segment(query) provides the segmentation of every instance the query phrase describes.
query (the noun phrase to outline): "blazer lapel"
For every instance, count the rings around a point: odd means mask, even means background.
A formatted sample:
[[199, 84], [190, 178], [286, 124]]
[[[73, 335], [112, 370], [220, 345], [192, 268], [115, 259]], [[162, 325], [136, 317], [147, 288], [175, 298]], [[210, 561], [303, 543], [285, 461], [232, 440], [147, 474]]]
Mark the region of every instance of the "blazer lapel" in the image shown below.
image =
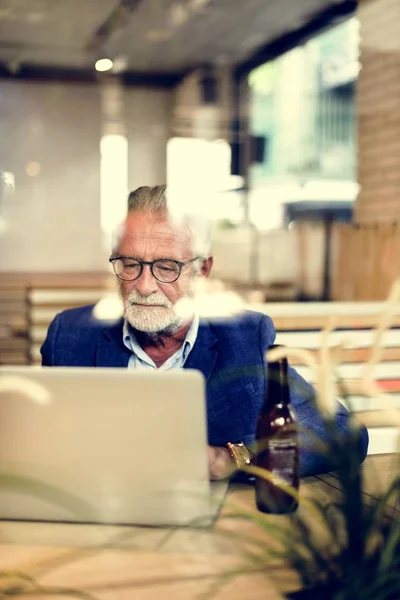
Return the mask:
[[127, 367], [131, 353], [125, 346], [123, 343], [122, 335], [122, 328], [123, 320], [121, 319], [118, 323], [104, 329], [102, 339], [97, 348], [96, 357], [96, 366], [101, 367]]
[[[218, 339], [208, 321], [201, 321], [199, 327], [197, 338], [193, 348], [189, 355], [184, 367], [187, 369], [196, 369], [201, 371], [207, 381], [211, 374], [218, 354], [215, 346]], [[104, 329], [102, 339], [97, 348], [96, 357], [96, 366], [101, 367], [127, 367], [131, 353], [123, 344], [122, 333], [123, 320], [121, 319], [118, 323]]]
[[210, 324], [206, 321], [201, 321], [199, 327], [196, 342], [185, 363], [184, 368], [187, 369], [195, 369], [201, 371], [207, 382], [208, 381], [216, 361], [218, 352], [215, 346], [217, 345], [218, 339]]

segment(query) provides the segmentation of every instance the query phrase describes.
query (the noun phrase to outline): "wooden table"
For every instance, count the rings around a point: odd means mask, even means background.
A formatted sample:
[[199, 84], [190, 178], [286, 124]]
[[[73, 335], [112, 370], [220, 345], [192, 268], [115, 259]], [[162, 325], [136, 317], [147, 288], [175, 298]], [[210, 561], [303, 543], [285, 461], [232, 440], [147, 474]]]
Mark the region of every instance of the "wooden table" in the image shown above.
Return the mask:
[[[243, 569], [245, 542], [237, 540], [238, 535], [264, 539], [267, 534], [250, 522], [229, 518], [232, 511], [244, 510], [256, 514], [253, 489], [247, 486], [231, 488], [215, 526], [211, 529], [172, 530], [146, 527], [124, 527], [6, 522], [0, 523], [0, 570], [17, 570], [30, 576], [43, 585], [54, 589], [44, 597], [54, 600], [61, 597], [56, 588], [79, 590], [86, 593], [79, 598], [95, 598], [103, 600], [165, 600], [190, 600], [203, 597], [218, 583], [224, 583], [212, 597], [216, 600], [279, 600], [279, 588], [283, 593], [297, 589], [299, 584], [296, 574], [279, 562], [268, 565], [268, 572], [255, 572], [224, 579], [220, 576], [234, 568]], [[381, 455], [367, 458], [364, 464], [366, 500], [379, 493], [379, 489], [389, 482], [395, 471], [395, 455]], [[304, 479], [301, 488], [301, 510], [306, 510], [306, 497], [317, 497], [328, 501], [340, 494], [337, 478], [331, 474]], [[282, 523], [287, 517], [267, 516], [269, 523]], [[18, 598], [33, 598], [26, 593]]]

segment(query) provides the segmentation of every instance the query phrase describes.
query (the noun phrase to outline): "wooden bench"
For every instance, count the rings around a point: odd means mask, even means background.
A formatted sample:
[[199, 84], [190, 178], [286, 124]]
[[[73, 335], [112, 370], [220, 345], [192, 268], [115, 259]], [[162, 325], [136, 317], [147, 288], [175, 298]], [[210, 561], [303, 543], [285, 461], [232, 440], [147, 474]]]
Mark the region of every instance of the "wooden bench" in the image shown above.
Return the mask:
[[[374, 342], [374, 329], [384, 308], [384, 303], [379, 302], [365, 303], [313, 303], [289, 303], [264, 304], [253, 305], [253, 309], [267, 314], [273, 319], [277, 332], [276, 343], [309, 350], [317, 356], [321, 344], [322, 334], [321, 330], [328, 324], [329, 319], [333, 317], [336, 329], [329, 335], [329, 346], [344, 343], [346, 347], [342, 353], [342, 362], [338, 367], [337, 371], [349, 393], [348, 401], [352, 409], [369, 424], [372, 411], [378, 411], [382, 408], [379, 399], [367, 397], [359, 393], [359, 382], [363, 374], [364, 366], [371, 354], [371, 347]], [[383, 349], [381, 359], [373, 371], [374, 377], [381, 389], [389, 394], [395, 406], [400, 409], [400, 304], [393, 320], [393, 326], [385, 334], [383, 340]], [[383, 426], [369, 427], [370, 439], [369, 454], [375, 454], [393, 452], [397, 451], [397, 429], [389, 425]], [[305, 379], [313, 383], [313, 375], [310, 369], [296, 360], [289, 361]]]
[[53, 289], [49, 288], [39, 289], [31, 289], [28, 294], [30, 325], [29, 334], [30, 346], [29, 350], [32, 364], [41, 364], [40, 348], [45, 339], [49, 325], [57, 314], [69, 308], [73, 308], [90, 304], [96, 304], [108, 291], [104, 288], [73, 289], [72, 287]]
[[[37, 354], [32, 338], [32, 333], [36, 325], [42, 324], [42, 331], [38, 333], [40, 342], [45, 337], [48, 325], [53, 317], [59, 310], [97, 300], [103, 290], [114, 284], [115, 278], [110, 272], [77, 272], [73, 273], [63, 272], [0, 272], [0, 364], [13, 365], [32, 364], [32, 352]], [[47, 298], [43, 306], [32, 300], [31, 294], [32, 290], [40, 294], [42, 290], [47, 290], [52, 293], [65, 292], [66, 296], [59, 296], [53, 306], [51, 298]], [[37, 307], [38, 314], [34, 313]]]

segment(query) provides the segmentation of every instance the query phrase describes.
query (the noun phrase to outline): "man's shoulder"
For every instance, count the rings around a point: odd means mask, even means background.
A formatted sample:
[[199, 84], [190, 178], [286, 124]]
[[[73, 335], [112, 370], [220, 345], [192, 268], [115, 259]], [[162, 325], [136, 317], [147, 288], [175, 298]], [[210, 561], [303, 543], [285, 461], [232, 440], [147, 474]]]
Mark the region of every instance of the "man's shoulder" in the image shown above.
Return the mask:
[[122, 318], [112, 323], [97, 318], [93, 305], [80, 307], [66, 310], [57, 314], [50, 325], [46, 339], [41, 349], [44, 366], [94, 366], [96, 362], [96, 353], [100, 343], [104, 338], [105, 333], [109, 338], [118, 340], [122, 345]]
[[93, 316], [93, 312], [95, 307], [94, 303], [90, 305], [80, 306], [78, 307], [66, 309], [59, 313], [62, 318], [67, 321], [72, 320], [90, 320]]
[[100, 326], [100, 321], [94, 317], [94, 311], [95, 305], [87, 305], [79, 307], [67, 309], [61, 312], [58, 316], [64, 326], [67, 325], [81, 326], [83, 325], [94, 326]]
[[120, 318], [113, 320], [105, 320], [97, 318], [94, 310], [96, 305], [88, 305], [80, 307], [67, 309], [58, 314], [58, 318], [62, 329], [88, 331], [94, 333], [118, 326], [122, 326], [122, 319]]

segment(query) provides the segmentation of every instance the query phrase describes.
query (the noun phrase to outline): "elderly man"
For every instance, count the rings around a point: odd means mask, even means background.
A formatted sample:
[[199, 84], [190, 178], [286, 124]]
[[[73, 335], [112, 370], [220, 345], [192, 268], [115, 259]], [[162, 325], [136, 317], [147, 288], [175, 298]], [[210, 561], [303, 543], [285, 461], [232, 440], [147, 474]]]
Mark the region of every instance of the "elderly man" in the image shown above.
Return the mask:
[[[130, 194], [127, 217], [110, 261], [118, 278], [124, 307], [124, 318], [116, 323], [106, 324], [94, 319], [92, 306], [68, 310], [56, 316], [51, 325], [41, 351], [44, 366], [87, 366], [161, 369], [190, 368], [200, 370], [206, 379], [210, 477], [214, 479], [224, 477], [232, 470], [232, 461], [246, 460], [246, 448], [254, 439], [256, 420], [266, 393], [264, 352], [274, 343], [275, 333], [271, 319], [265, 315], [248, 311], [234, 317], [212, 321], [199, 319], [197, 315], [181, 308], [195, 296], [196, 281], [209, 276], [213, 261], [210, 251], [209, 234], [199, 222], [173, 219], [168, 208], [165, 185], [152, 188], [142, 187]], [[330, 467], [328, 459], [313, 451], [310, 441], [316, 434], [323, 438], [325, 434], [323, 423], [315, 406], [313, 389], [291, 368], [290, 375], [292, 404], [304, 431], [301, 436], [300, 469], [303, 476], [327, 471]], [[349, 413], [339, 405], [336, 420], [338, 430], [346, 431]], [[363, 428], [360, 432], [361, 460], [367, 454], [368, 434]]]

